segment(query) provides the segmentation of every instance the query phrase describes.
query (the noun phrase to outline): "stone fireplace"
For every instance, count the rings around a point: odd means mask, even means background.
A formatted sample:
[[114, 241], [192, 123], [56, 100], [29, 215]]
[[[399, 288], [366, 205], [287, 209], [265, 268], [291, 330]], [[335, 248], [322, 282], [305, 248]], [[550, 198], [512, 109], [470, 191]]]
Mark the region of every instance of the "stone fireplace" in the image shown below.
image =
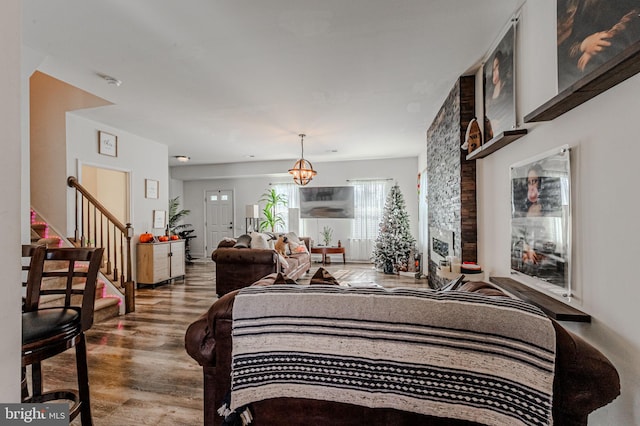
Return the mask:
[[437, 228], [429, 228], [429, 243], [430, 251], [429, 258], [437, 265], [449, 256], [454, 256], [454, 232]]
[[[428, 274], [431, 287], [438, 288], [445, 284], [446, 280], [437, 276], [436, 272], [439, 261], [447, 256], [442, 256], [446, 245], [448, 255], [457, 257], [464, 261], [477, 262], [477, 217], [476, 194], [476, 167], [475, 160], [466, 160], [467, 151], [461, 149], [468, 124], [475, 116], [475, 76], [464, 76], [459, 79], [453, 88], [427, 132], [427, 183], [428, 219], [430, 248], [428, 263]], [[433, 250], [433, 243], [437, 239], [438, 250]]]

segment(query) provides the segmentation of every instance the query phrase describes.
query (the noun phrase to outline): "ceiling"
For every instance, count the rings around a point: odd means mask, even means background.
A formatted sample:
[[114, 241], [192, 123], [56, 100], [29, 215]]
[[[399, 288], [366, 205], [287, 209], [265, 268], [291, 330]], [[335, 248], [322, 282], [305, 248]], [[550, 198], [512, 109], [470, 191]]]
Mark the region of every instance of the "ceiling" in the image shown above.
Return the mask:
[[[304, 157], [314, 162], [416, 156], [425, 149], [425, 132], [458, 77], [477, 67], [523, 0], [121, 0], [99, 1], [73, 0], [23, 0], [23, 43], [28, 51], [43, 59], [38, 70], [110, 101], [114, 105], [77, 112], [83, 116], [169, 146], [169, 165], [177, 165], [173, 155], [190, 155], [190, 164], [204, 164], [293, 159], [300, 157], [300, 133], [306, 133]], [[108, 75], [122, 81], [120, 87], [108, 84], [100, 75]]]

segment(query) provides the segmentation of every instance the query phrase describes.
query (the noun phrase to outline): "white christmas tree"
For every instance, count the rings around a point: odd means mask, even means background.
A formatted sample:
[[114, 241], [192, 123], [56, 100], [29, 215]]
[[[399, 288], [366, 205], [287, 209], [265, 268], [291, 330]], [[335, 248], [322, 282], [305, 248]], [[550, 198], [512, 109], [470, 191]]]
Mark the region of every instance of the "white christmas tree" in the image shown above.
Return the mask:
[[411, 235], [410, 230], [409, 219], [402, 193], [397, 183], [391, 189], [386, 199], [382, 221], [379, 226], [379, 231], [373, 253], [373, 259], [376, 267], [383, 270], [387, 273], [395, 273], [405, 268], [410, 260], [409, 255], [411, 250], [414, 246], [415, 240]]

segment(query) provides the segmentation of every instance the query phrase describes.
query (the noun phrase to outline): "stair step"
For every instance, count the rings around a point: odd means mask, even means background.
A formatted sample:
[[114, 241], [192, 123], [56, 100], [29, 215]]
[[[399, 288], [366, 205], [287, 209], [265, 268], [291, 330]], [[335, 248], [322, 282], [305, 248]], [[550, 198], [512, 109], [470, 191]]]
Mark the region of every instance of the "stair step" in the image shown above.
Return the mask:
[[120, 300], [115, 297], [107, 296], [96, 300], [95, 304], [94, 313], [94, 323], [98, 323], [117, 316], [119, 315], [119, 304]]
[[[106, 287], [106, 283], [102, 280], [98, 280], [96, 287], [96, 292], [94, 310], [94, 324], [119, 315], [120, 313], [120, 299], [115, 296], [107, 294]], [[31, 213], [31, 239], [33, 244], [45, 244], [49, 247], [59, 247], [63, 246], [62, 238], [57, 235], [50, 235], [50, 229], [47, 223], [38, 216], [32, 208]], [[45, 277], [41, 284], [43, 289], [64, 289], [66, 286], [66, 277]], [[53, 307], [62, 305], [61, 299], [64, 299], [65, 295], [54, 294], [40, 296], [40, 307]], [[67, 270], [67, 262], [48, 262], [46, 266], [46, 271], [53, 270], [63, 272]], [[73, 289], [83, 288], [84, 282], [83, 278], [74, 278]], [[72, 237], [68, 240], [73, 246], [77, 247], [81, 246], [81, 242]], [[76, 298], [80, 304], [81, 296], [74, 295], [72, 298], [72, 304]]]

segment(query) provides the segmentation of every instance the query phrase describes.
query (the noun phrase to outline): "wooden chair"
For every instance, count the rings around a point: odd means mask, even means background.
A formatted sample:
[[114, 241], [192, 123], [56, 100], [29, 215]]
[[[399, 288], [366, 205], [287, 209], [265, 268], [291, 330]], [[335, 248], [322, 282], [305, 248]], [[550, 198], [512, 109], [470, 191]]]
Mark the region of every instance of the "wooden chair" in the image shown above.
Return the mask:
[[[52, 248], [46, 249], [39, 247], [33, 250], [27, 281], [27, 292], [22, 317], [22, 363], [23, 369], [31, 364], [32, 386], [32, 395], [22, 400], [29, 403], [43, 403], [56, 400], [70, 400], [74, 403], [70, 410], [70, 420], [74, 419], [80, 412], [82, 425], [92, 425], [89, 389], [85, 333], [92, 325], [93, 319], [97, 277], [103, 254], [103, 248]], [[43, 393], [41, 366], [42, 361], [63, 352], [75, 346], [78, 390], [55, 390]], [[63, 295], [60, 307], [39, 308], [40, 295], [57, 294]], [[49, 277], [58, 277], [64, 284], [58, 289], [42, 289], [42, 280]], [[45, 267], [47, 263], [53, 263], [53, 268]]]
[[[28, 282], [34, 282], [36, 279], [41, 280], [41, 272], [44, 265], [44, 258], [46, 249], [46, 245], [39, 245], [22, 245], [22, 264], [23, 278], [22, 285], [25, 294], [22, 298], [22, 311], [25, 312], [26, 296], [26, 289]], [[22, 399], [25, 400], [28, 396], [28, 390], [25, 367], [22, 367], [22, 380], [21, 385]], [[32, 264], [34, 268], [31, 268]]]

